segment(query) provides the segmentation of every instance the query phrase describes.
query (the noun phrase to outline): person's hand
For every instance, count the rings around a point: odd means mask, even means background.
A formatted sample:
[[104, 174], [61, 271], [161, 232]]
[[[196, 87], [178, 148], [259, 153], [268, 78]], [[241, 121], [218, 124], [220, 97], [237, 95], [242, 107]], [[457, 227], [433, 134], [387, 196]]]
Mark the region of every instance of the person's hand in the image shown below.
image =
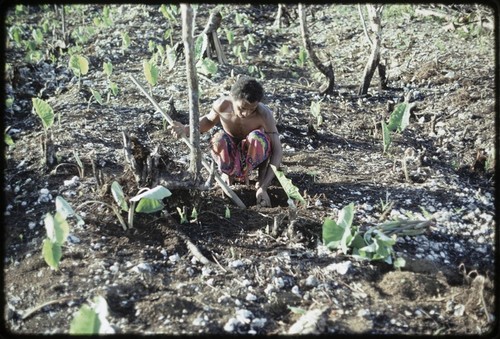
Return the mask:
[[267, 192], [267, 190], [260, 187], [259, 187], [256, 192], [256, 195], [257, 205], [259, 205], [263, 207], [271, 207], [271, 203], [270, 198]]
[[174, 137], [178, 139], [182, 137], [183, 136], [187, 136], [186, 133], [186, 126], [183, 124], [177, 121], [174, 121], [174, 125], [172, 126], [168, 126], [167, 128]]

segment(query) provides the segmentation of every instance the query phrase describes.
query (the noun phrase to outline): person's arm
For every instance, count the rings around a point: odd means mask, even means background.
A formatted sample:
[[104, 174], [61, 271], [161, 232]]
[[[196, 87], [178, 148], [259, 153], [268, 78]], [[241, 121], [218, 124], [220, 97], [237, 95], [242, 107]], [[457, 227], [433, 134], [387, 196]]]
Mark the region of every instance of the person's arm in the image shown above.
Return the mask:
[[[220, 120], [219, 113], [217, 112], [218, 106], [216, 101], [213, 106], [210, 112], [206, 115], [200, 118], [199, 123], [200, 133], [202, 134], [208, 131], [216, 125]], [[182, 135], [189, 136], [190, 130], [190, 125], [185, 125], [177, 121], [174, 121], [174, 125], [172, 129], [173, 134], [179, 139]]]
[[275, 175], [270, 165], [271, 164], [279, 168], [282, 160], [282, 147], [275, 121], [269, 109], [267, 109], [267, 114], [265, 114], [265, 121], [264, 128], [271, 141], [271, 155], [268, 163], [266, 167], [262, 169], [263, 173], [259, 176], [259, 180], [256, 187], [257, 188], [256, 195], [257, 204], [265, 206], [271, 207], [270, 199], [267, 193], [267, 189]]

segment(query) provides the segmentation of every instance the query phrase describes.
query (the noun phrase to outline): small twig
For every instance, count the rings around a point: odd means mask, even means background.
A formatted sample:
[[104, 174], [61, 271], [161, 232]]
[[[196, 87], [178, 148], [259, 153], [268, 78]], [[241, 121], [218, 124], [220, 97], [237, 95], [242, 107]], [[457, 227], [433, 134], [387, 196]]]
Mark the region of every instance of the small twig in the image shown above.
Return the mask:
[[227, 271], [219, 262], [216, 258], [214, 254], [212, 252], [212, 257], [218, 266], [222, 269], [225, 274]]
[[22, 313], [22, 320], [25, 320], [31, 316], [35, 313], [47, 306], [60, 303], [63, 303], [76, 298], [72, 296], [69, 296], [49, 301], [43, 303], [39, 305], [33, 307], [23, 312]]

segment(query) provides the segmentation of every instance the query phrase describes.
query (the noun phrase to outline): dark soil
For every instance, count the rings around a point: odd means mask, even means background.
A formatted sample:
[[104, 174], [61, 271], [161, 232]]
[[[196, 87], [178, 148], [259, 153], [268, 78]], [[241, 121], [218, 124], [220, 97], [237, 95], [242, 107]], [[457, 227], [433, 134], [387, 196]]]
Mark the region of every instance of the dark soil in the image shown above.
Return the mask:
[[[223, 28], [235, 32], [231, 45], [222, 29], [218, 32], [229, 63], [218, 67], [217, 73], [200, 77], [200, 113], [206, 114], [217, 97], [227, 94], [238, 73], [258, 77], [266, 91], [265, 102], [276, 115], [284, 149], [282, 169], [308, 201], [291, 219], [287, 198], [277, 179], [270, 188], [272, 208], [255, 206], [254, 173], [249, 187], [236, 183], [234, 190], [248, 207], [241, 210], [214, 185], [209, 191], [189, 188], [189, 148], [166, 132], [161, 116], [129, 78], [130, 74], [147, 88], [142, 62], [150, 58], [149, 41], [166, 46], [171, 40], [163, 34], [172, 25], [172, 43], [181, 42], [181, 20], [170, 24], [155, 5], [109, 5], [111, 23], [96, 25], [95, 18], [102, 18], [103, 5], [66, 6], [67, 45], [61, 45], [61, 18], [52, 6], [17, 7], [6, 10], [5, 89], [7, 98], [12, 98], [5, 111], [4, 125], [15, 143], [4, 150], [4, 329], [15, 334], [68, 333], [75, 312], [99, 295], [108, 303], [108, 319], [114, 332], [133, 334], [216, 334], [233, 333], [274, 334], [297, 333], [457, 335], [495, 334], [497, 317], [494, 297], [496, 234], [495, 184], [496, 140], [495, 36], [490, 28], [495, 20], [493, 8], [476, 5], [431, 6], [385, 5], [382, 58], [387, 67], [388, 88], [381, 90], [376, 74], [367, 95], [356, 95], [370, 50], [355, 5], [310, 5], [306, 10], [311, 39], [321, 60], [332, 60], [336, 79], [335, 94], [319, 96], [319, 89], [325, 80], [308, 59], [304, 67], [296, 63], [302, 43], [295, 5], [288, 6], [289, 17], [280, 29], [273, 27], [278, 5], [222, 5]], [[79, 226], [71, 219], [70, 237], [63, 247], [59, 271], [52, 270], [41, 255], [45, 214], [55, 212], [55, 197], [62, 196], [74, 209], [90, 199], [115, 204], [109, 187], [114, 180], [120, 183], [128, 199], [153, 182], [138, 184], [124, 156], [122, 130], [136, 139], [136, 157], [144, 157], [158, 147], [161, 181], [172, 192], [163, 211], [152, 214], [136, 214], [133, 228], [124, 230], [113, 212], [102, 204], [86, 205], [78, 210], [86, 224]], [[399, 270], [382, 261], [361, 261], [322, 246], [322, 224], [327, 216], [335, 220], [340, 210], [353, 201], [356, 208], [354, 223], [365, 229], [383, 220], [432, 218], [436, 222], [424, 235], [399, 237], [394, 250], [407, 264]], [[152, 95], [167, 112], [172, 97], [176, 120], [188, 122], [187, 78], [182, 53], [172, 71], [164, 66]], [[383, 154], [381, 123], [408, 94], [414, 106], [407, 129], [393, 135], [393, 145]], [[44, 98], [58, 115], [51, 130], [54, 153], [49, 160], [41, 153], [45, 135], [40, 119], [32, 110], [32, 97]], [[79, 80], [68, 67], [69, 53], [79, 53], [89, 58], [89, 72]], [[111, 79], [121, 91], [106, 102], [107, 78], [102, 69], [106, 60], [114, 65]], [[213, 5], [198, 5], [194, 35], [202, 33]], [[233, 46], [243, 46], [250, 33], [256, 38], [243, 61], [234, 54]], [[32, 30], [42, 29], [43, 37], [29, 61], [26, 42], [33, 40]], [[311, 121], [310, 103], [321, 100], [322, 125]], [[195, 207], [199, 216], [182, 224], [176, 208], [185, 208], [189, 217]], [[186, 243], [192, 242], [211, 263], [202, 264]], [[102, 92], [104, 103], [89, 102], [92, 88]], [[129, 34], [131, 45], [123, 50], [121, 32]], [[424, 14], [423, 9], [447, 14], [446, 19]], [[21, 28], [21, 43], [14, 41], [13, 26]], [[202, 149], [206, 152], [211, 133], [202, 136]], [[79, 172], [74, 151], [84, 164], [84, 175]], [[401, 165], [406, 153], [408, 179]], [[309, 325], [300, 326], [307, 316]]]

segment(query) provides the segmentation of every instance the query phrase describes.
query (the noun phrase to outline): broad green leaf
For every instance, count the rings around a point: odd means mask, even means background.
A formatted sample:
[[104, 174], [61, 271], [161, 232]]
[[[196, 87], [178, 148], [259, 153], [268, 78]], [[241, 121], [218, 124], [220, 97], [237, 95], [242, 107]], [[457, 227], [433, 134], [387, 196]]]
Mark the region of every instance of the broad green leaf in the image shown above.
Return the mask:
[[160, 200], [167, 197], [170, 197], [172, 194], [168, 189], [160, 185], [159, 185], [154, 188], [148, 190], [130, 199], [130, 201], [134, 201], [136, 202], [142, 199], [142, 198], [155, 199]]
[[63, 216], [60, 212], [56, 212], [53, 217], [50, 213], [47, 213], [44, 220], [48, 238], [53, 242], [62, 245], [66, 240], [69, 233], [69, 225]]
[[72, 321], [71, 321], [69, 333], [72, 334], [99, 334], [100, 332], [101, 322], [97, 313], [94, 309], [87, 305], [83, 305], [80, 309], [75, 315]]
[[103, 65], [103, 70], [105, 74], [109, 77], [111, 76], [113, 70], [113, 66], [111, 62], [104, 62]]
[[331, 249], [337, 249], [340, 245], [344, 232], [344, 228], [340, 227], [336, 222], [327, 217], [324, 222], [322, 227], [322, 231], [323, 243], [326, 246]]
[[295, 186], [293, 184], [291, 180], [287, 178], [283, 172], [277, 170], [276, 166], [275, 166], [271, 164], [272, 165], [270, 165], [289, 199], [293, 199], [294, 200], [299, 201], [304, 204], [306, 203], [305, 201], [299, 192], [299, 189]]
[[128, 205], [126, 200], [122, 189], [118, 182], [114, 181], [111, 186], [111, 189], [112, 195], [116, 203], [119, 205], [122, 210], [127, 212], [129, 209]]
[[408, 105], [407, 103], [401, 103], [396, 106], [394, 110], [391, 114], [387, 127], [389, 131], [397, 131], [395, 130], [403, 131], [409, 123], [409, 109], [407, 109]]
[[366, 246], [366, 244], [363, 238], [359, 232], [356, 232], [354, 236], [349, 245], [351, 247], [354, 249], [359, 249], [365, 246]]
[[163, 209], [165, 205], [160, 201], [162, 200], [146, 198], [142, 198], [137, 205], [136, 209], [135, 207], [135, 212], [140, 213], [153, 213], [159, 211]]
[[212, 60], [208, 58], [204, 58], [200, 60], [199, 60], [196, 65], [197, 67], [197, 71], [205, 75], [211, 75], [217, 73], [218, 68], [217, 63], [216, 63]]
[[393, 264], [395, 268], [401, 268], [405, 266], [406, 264], [406, 262], [404, 258], [400, 257], [399, 257], [395, 259]]
[[47, 238], [43, 240], [42, 250], [42, 254], [46, 263], [54, 270], [58, 270], [59, 265], [62, 254], [61, 246], [59, 243], [51, 241], [51, 239]]
[[127, 32], [121, 32], [122, 42], [122, 47], [123, 49], [127, 49], [130, 45], [130, 37]]
[[350, 204], [344, 207], [340, 212], [338, 217], [337, 222], [341, 227], [346, 228], [350, 228], [352, 224], [354, 215], [354, 203], [350, 203]]
[[297, 307], [295, 307], [287, 305], [287, 307], [292, 313], [297, 314], [303, 315], [306, 314], [307, 311], [305, 309]]
[[100, 105], [104, 104], [103, 103], [102, 97], [99, 91], [97, 90], [95, 90], [91, 88], [90, 90], [93, 96]]
[[7, 146], [10, 146], [14, 145], [14, 142], [12, 138], [8, 133], [4, 133], [4, 141]]
[[158, 70], [157, 66], [146, 60], [143, 63], [144, 74], [145, 74], [146, 79], [151, 86], [156, 86], [158, 79]]
[[84, 75], [88, 73], [89, 68], [89, 64], [88, 60], [84, 56], [78, 55], [72, 55], [70, 58], [69, 62], [69, 66], [75, 73], [78, 76]]
[[62, 218], [66, 219], [69, 217], [75, 216], [78, 225], [83, 225], [84, 223], [83, 219], [77, 214], [75, 213], [73, 209], [65, 199], [60, 196], [57, 196], [55, 200], [56, 210], [62, 217]]
[[386, 153], [389, 148], [390, 144], [391, 144], [392, 140], [389, 129], [388, 128], [384, 121], [381, 122], [382, 126], [383, 142], [383, 153]]
[[41, 119], [44, 128], [47, 129], [51, 127], [53, 125], [54, 121], [54, 112], [52, 108], [48, 103], [41, 99], [37, 98], [32, 98], [33, 108], [34, 106], [35, 111]]
[[111, 91], [114, 96], [117, 96], [119, 89], [116, 83], [112, 82], [110, 82], [109, 85], [109, 87]]

